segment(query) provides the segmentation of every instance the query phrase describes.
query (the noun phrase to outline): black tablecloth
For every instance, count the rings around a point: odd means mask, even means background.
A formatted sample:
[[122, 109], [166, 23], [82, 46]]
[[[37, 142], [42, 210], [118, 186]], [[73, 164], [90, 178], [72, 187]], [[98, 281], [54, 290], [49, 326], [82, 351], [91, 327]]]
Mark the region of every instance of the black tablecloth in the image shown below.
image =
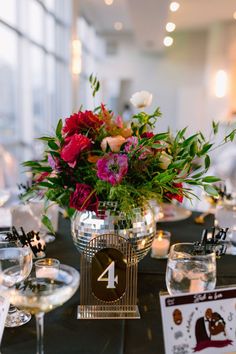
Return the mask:
[[[79, 291], [66, 303], [61, 307], [45, 315], [45, 354], [145, 354], [164, 354], [162, 327], [159, 300], [159, 291], [165, 289], [165, 278], [166, 260], [152, 259], [149, 253], [139, 264], [138, 287], [138, 303], [141, 316], [140, 320], [76, 320], [77, 306], [79, 302]], [[36, 338], [35, 321], [31, 320], [27, 325], [13, 329], [6, 328], [3, 337], [1, 350], [2, 354], [35, 354]], [[57, 258], [60, 262], [73, 266], [79, 270], [79, 254], [71, 240], [69, 220], [60, 219], [58, 238], [54, 243], [47, 245], [47, 256]], [[198, 214], [194, 213], [188, 220], [169, 223], [161, 223], [158, 227], [168, 230], [172, 233], [171, 243], [191, 241], [198, 239], [203, 226], [194, 224], [193, 218]], [[227, 255], [218, 261], [217, 268], [217, 285], [236, 284], [235, 257]], [[213, 217], [209, 216], [204, 227], [211, 227], [213, 223]]]

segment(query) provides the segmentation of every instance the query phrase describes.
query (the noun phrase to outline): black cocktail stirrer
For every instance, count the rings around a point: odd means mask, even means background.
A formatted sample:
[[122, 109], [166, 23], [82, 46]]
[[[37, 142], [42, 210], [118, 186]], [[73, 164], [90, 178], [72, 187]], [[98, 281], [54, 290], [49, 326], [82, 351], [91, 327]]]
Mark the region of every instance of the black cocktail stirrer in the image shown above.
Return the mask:
[[196, 241], [193, 246], [193, 254], [196, 255], [205, 255], [210, 253], [215, 252], [218, 257], [223, 256], [226, 252], [226, 245], [224, 244], [229, 228], [221, 228], [216, 234], [216, 228], [214, 227], [213, 226], [211, 234], [208, 234], [208, 230], [206, 229], [203, 230], [201, 238], [201, 241]]

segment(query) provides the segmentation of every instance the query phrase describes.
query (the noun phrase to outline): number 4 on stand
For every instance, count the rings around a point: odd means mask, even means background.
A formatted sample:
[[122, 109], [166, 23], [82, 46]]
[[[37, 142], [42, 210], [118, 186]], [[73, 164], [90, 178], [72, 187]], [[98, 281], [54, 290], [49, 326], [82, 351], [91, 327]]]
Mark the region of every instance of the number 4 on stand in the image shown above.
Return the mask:
[[[115, 276], [115, 263], [113, 260], [110, 264], [98, 278], [97, 280], [100, 281], [108, 282], [107, 287], [107, 288], [112, 289], [110, 288], [115, 288], [115, 283], [119, 284], [118, 283], [118, 275]], [[108, 273], [108, 277], [106, 278], [104, 278], [104, 277], [106, 273]]]
[[78, 319], [120, 319], [125, 318], [136, 319], [141, 317], [137, 305], [137, 267], [138, 263], [136, 254], [131, 245], [126, 239], [116, 234], [105, 234], [94, 237], [89, 243], [81, 257], [81, 263], [80, 272], [81, 276], [80, 291], [80, 306], [78, 306]]

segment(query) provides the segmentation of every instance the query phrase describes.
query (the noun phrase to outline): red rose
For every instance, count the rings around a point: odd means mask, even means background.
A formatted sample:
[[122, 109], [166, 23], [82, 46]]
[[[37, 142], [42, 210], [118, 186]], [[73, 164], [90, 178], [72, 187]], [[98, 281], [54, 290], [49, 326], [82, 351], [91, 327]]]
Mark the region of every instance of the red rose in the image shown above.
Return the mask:
[[183, 193], [182, 191], [183, 187], [182, 183], [173, 183], [173, 187], [179, 189], [178, 193], [171, 193], [169, 192], [165, 194], [167, 195], [165, 195], [168, 199], [173, 200], [171, 199], [175, 199], [179, 202], [182, 203], [183, 199]]
[[98, 204], [99, 202], [96, 194], [93, 190], [91, 186], [85, 184], [79, 183], [78, 184], [77, 182], [75, 191], [70, 195], [70, 207], [73, 208], [77, 209], [78, 211], [82, 211], [86, 210], [93, 211], [97, 213], [98, 208]]
[[141, 134], [141, 138], [145, 138], [149, 139], [153, 137], [155, 135], [151, 132], [143, 132], [145, 133]]
[[66, 138], [66, 142], [61, 151], [61, 158], [68, 163], [70, 167], [75, 167], [77, 160], [77, 159], [81, 153], [82, 152], [90, 149], [91, 145], [91, 140], [85, 136], [81, 134], [74, 134], [73, 136]]
[[87, 111], [83, 112], [79, 112], [72, 115], [68, 118], [65, 120], [65, 124], [62, 130], [63, 134], [70, 136], [76, 133], [80, 133], [89, 129], [92, 131], [95, 130], [95, 131], [104, 123], [99, 119], [100, 118], [91, 111]]

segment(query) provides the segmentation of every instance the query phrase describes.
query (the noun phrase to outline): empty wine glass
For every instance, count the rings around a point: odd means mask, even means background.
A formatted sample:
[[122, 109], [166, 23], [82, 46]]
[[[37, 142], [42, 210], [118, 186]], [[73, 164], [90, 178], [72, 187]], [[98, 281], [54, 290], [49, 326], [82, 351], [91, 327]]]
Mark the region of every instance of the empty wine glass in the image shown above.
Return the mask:
[[16, 306], [26, 310], [35, 315], [36, 319], [37, 339], [37, 354], [43, 354], [44, 352], [43, 346], [44, 314], [63, 304], [72, 297], [79, 285], [80, 276], [78, 271], [71, 267], [64, 265], [60, 265], [60, 268], [53, 272], [44, 272], [42, 277], [32, 276], [18, 284], [15, 288], [10, 291], [10, 301]]
[[175, 244], [171, 247], [170, 252], [168, 258], [166, 274], [166, 284], [169, 294], [173, 295], [185, 293], [191, 293], [202, 292], [208, 290], [212, 290], [215, 288], [216, 280], [216, 256], [214, 252], [209, 254], [204, 255], [196, 254], [192, 254], [193, 248], [193, 243], [178, 243], [180, 244]]
[[[22, 247], [18, 246], [15, 242], [11, 242], [5, 238], [8, 236], [3, 231], [0, 235], [0, 281], [2, 286], [9, 288], [14, 287], [15, 285], [28, 277], [31, 271], [32, 267], [32, 253], [30, 247]], [[30, 313], [18, 310], [15, 306], [10, 305], [8, 313], [5, 324], [6, 327], [17, 327], [22, 325], [28, 322], [31, 318]]]

